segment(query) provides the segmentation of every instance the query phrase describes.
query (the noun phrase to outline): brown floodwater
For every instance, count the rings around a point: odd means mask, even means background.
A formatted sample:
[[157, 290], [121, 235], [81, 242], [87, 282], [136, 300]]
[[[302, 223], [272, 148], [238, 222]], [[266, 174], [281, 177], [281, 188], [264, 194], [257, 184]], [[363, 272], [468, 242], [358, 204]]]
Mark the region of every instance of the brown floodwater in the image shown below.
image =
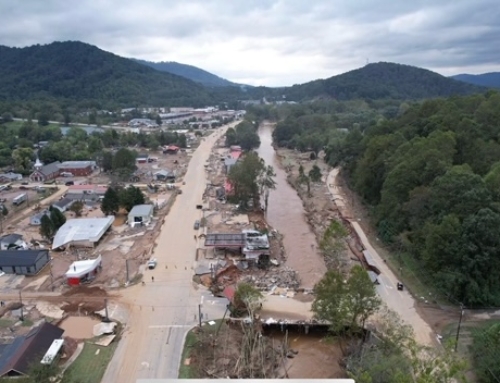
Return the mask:
[[87, 339], [93, 338], [93, 331], [94, 325], [98, 324], [100, 321], [88, 316], [69, 316], [60, 323], [59, 327], [65, 331], [64, 335], [78, 340]]
[[[342, 353], [338, 344], [324, 337], [324, 334], [319, 334], [311, 333], [307, 335], [300, 333], [288, 332], [287, 338], [288, 342], [288, 348], [298, 353], [292, 358], [287, 358], [284, 367], [286, 369], [289, 379], [336, 379], [345, 378], [345, 372], [340, 363], [342, 358]], [[285, 340], [285, 334], [277, 330], [273, 330], [264, 332], [276, 341], [281, 342]]]
[[259, 129], [261, 144], [257, 151], [259, 155], [267, 164], [272, 166], [276, 174], [276, 189], [270, 191], [266, 216], [269, 224], [284, 236], [283, 242], [287, 257], [286, 264], [299, 274], [302, 287], [311, 289], [322, 277], [326, 271], [325, 263], [322, 257], [317, 251], [317, 242], [315, 236], [305, 218], [302, 201], [295, 190], [288, 184], [285, 170], [281, 167], [272, 144], [272, 133], [274, 125], [264, 123]]

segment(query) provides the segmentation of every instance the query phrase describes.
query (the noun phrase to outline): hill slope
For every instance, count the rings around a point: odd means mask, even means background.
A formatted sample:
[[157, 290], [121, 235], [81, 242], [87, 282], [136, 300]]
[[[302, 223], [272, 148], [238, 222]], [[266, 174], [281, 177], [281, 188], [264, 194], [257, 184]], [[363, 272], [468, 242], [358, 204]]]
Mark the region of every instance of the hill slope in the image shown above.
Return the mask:
[[399, 64], [382, 62], [366, 65], [365, 67], [323, 80], [316, 80], [311, 82], [282, 89], [288, 99], [298, 101], [309, 98], [324, 97], [346, 100], [359, 98], [368, 99], [420, 99], [485, 92], [484, 88], [454, 80], [425, 69]]
[[174, 62], [153, 62], [136, 59], [131, 59], [137, 62], [150, 67], [159, 71], [171, 73], [191, 80], [206, 86], [214, 86], [218, 87], [223, 86], [239, 86], [239, 84], [234, 83], [197, 67], [185, 64]]
[[456, 80], [471, 84], [488, 87], [500, 88], [500, 72], [492, 72], [490, 73], [486, 73], [477, 75], [465, 74], [461, 74], [449, 77]]
[[12, 48], [0, 46], [0, 100], [65, 99], [75, 101], [91, 100], [129, 106], [145, 104], [154, 105], [200, 105], [209, 104], [212, 98], [206, 88], [187, 79], [168, 73], [163, 73], [105, 51], [85, 43], [69, 42], [56, 42], [46, 45], [36, 45], [24, 48]]

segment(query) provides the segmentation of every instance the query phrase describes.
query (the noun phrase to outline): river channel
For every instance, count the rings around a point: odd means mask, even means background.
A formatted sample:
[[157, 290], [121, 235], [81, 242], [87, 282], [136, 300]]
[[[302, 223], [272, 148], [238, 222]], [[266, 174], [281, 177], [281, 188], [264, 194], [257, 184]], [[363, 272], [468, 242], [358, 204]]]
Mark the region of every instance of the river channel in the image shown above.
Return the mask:
[[318, 246], [315, 236], [305, 218], [304, 210], [302, 202], [296, 191], [287, 183], [287, 174], [280, 164], [272, 144], [272, 138], [273, 124], [265, 123], [260, 126], [258, 133], [262, 144], [257, 151], [259, 155], [267, 164], [272, 166], [276, 174], [276, 189], [270, 191], [266, 217], [269, 224], [284, 236], [283, 242], [287, 257], [286, 264], [297, 272], [300, 277], [302, 288], [312, 288], [322, 277], [326, 271], [324, 260], [317, 250]]

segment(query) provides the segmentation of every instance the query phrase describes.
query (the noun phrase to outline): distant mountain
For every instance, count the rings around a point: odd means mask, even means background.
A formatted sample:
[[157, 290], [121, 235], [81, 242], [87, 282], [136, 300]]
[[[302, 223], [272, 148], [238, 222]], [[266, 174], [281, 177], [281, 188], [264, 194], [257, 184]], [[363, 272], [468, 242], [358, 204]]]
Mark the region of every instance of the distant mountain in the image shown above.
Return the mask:
[[340, 100], [361, 99], [423, 99], [484, 92], [486, 88], [461, 82], [422, 68], [392, 63], [381, 62], [366, 65], [365, 67], [323, 80], [317, 80], [303, 84], [281, 89], [282, 94], [289, 100], [297, 101], [314, 98], [332, 98]]
[[194, 66], [173, 62], [153, 62], [136, 59], [131, 59], [137, 62], [150, 67], [159, 71], [166, 72], [180, 76], [201, 84], [211, 87], [240, 86], [240, 84], [237, 84], [213, 74], [209, 72]]
[[13, 48], [0, 46], [0, 101], [20, 101], [46, 99], [76, 101], [96, 101], [110, 105], [134, 106], [138, 105], [199, 106], [212, 104], [213, 96], [207, 88], [185, 78], [169, 73], [158, 71], [133, 61], [102, 50], [94, 46], [80, 42], [66, 42], [56, 42], [46, 45], [36, 45], [24, 48]]
[[490, 73], [486, 73], [477, 75], [467, 74], [461, 74], [449, 77], [456, 80], [471, 84], [488, 87], [500, 88], [500, 72], [492, 72]]

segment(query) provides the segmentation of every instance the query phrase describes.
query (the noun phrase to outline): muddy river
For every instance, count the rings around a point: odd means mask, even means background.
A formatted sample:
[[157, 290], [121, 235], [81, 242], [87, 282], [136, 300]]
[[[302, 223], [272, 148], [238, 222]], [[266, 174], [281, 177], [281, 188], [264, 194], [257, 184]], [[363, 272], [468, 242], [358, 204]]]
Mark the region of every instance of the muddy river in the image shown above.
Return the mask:
[[342, 353], [338, 344], [331, 339], [325, 338], [323, 334], [317, 334], [311, 333], [307, 335], [293, 332], [289, 332], [287, 336], [279, 331], [273, 330], [265, 333], [276, 341], [282, 342], [286, 339], [288, 342], [288, 348], [295, 351], [296, 355], [290, 359], [287, 358], [284, 367], [287, 372], [288, 379], [338, 379], [345, 378], [345, 372], [341, 365], [339, 364], [342, 358]]
[[276, 189], [271, 191], [269, 195], [268, 208], [266, 215], [269, 224], [284, 236], [283, 240], [287, 258], [286, 264], [298, 272], [303, 287], [311, 288], [319, 281], [326, 271], [325, 263], [322, 257], [317, 251], [317, 242], [313, 232], [306, 221], [302, 202], [296, 191], [288, 184], [285, 170], [281, 167], [272, 144], [272, 133], [274, 125], [270, 124], [262, 124], [259, 130], [261, 145], [257, 151], [260, 157], [264, 159], [267, 164], [273, 166], [276, 174]]

